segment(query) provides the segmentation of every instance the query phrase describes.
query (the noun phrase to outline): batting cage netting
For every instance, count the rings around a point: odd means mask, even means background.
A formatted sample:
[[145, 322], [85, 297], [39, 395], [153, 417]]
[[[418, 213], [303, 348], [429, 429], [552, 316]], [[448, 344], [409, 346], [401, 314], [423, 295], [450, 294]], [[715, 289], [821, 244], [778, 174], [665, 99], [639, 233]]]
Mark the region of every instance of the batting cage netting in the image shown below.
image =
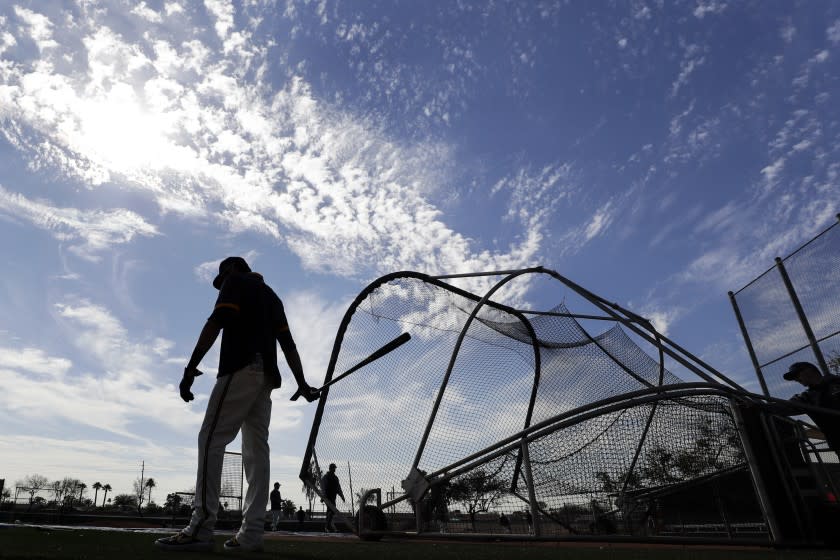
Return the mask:
[[[224, 510], [238, 511], [242, 510], [244, 480], [244, 469], [241, 452], [237, 452], [225, 451], [223, 460], [222, 471], [221, 485], [219, 501]], [[186, 492], [175, 492], [181, 499], [180, 505], [192, 508], [195, 496], [194, 490]]]
[[[446, 534], [492, 534], [560, 538], [593, 535], [766, 537], [768, 529], [738, 425], [737, 403], [751, 398], [741, 387], [655, 331], [649, 322], [544, 268], [510, 272], [485, 295], [476, 295], [445, 282], [449, 277], [432, 277], [413, 272], [394, 273], [374, 281], [353, 301], [339, 328], [301, 472], [301, 479], [358, 532], [432, 532]], [[560, 283], [591, 310], [574, 312], [564, 303], [544, 311], [524, 310], [495, 301], [494, 294], [505, 283], [525, 275], [541, 275]], [[334, 504], [324, 495], [321, 478], [333, 462], [347, 501]], [[687, 383], [664, 366], [666, 358], [691, 379]]]

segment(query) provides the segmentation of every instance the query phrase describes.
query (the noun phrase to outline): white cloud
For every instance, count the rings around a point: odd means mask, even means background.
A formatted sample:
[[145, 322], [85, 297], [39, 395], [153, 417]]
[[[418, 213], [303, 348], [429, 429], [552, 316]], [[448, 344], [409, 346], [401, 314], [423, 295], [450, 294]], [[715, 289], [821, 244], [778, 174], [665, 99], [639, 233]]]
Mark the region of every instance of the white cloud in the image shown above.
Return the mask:
[[41, 51], [59, 46], [53, 38], [53, 23], [45, 16], [25, 8], [15, 5], [14, 10], [16, 15], [25, 23], [29, 30], [29, 36], [36, 44]]
[[640, 315], [648, 319], [659, 333], [667, 336], [670, 327], [674, 322], [678, 320], [683, 313], [682, 309], [658, 309], [649, 307], [641, 310]]
[[780, 175], [784, 168], [785, 162], [784, 158], [780, 157], [770, 164], [761, 169], [761, 174], [763, 175], [765, 182], [768, 187], [774, 186], [777, 182]]
[[69, 359], [49, 356], [42, 349], [29, 347], [21, 348], [14, 348], [0, 347], [0, 361], [6, 369], [20, 370], [38, 375], [62, 378], [72, 368], [72, 363]]
[[840, 19], [835, 20], [831, 26], [827, 28], [826, 33], [827, 38], [831, 43], [836, 44], [840, 43]]
[[179, 14], [184, 12], [183, 6], [177, 2], [167, 2], [164, 7], [166, 13], [168, 17], [174, 14]]
[[162, 19], [161, 15], [156, 11], [150, 8], [145, 1], [141, 1], [140, 3], [132, 8], [131, 13], [136, 15], [147, 21], [154, 23], [160, 23]]
[[530, 169], [520, 169], [515, 175], [502, 178], [493, 186], [490, 192], [491, 196], [503, 191], [510, 191], [510, 199], [505, 220], [517, 220], [529, 227], [540, 227], [546, 216], [552, 214], [554, 209], [562, 202], [566, 201], [579, 190], [571, 165], [567, 164], [551, 164], [533, 173]]
[[73, 208], [61, 208], [52, 206], [46, 202], [30, 200], [18, 193], [12, 193], [0, 186], [0, 212], [13, 221], [24, 220], [39, 228], [50, 232], [58, 241], [70, 243], [70, 250], [82, 257], [91, 260], [98, 260], [98, 254], [110, 248], [114, 245], [128, 243], [136, 236], [151, 236], [158, 235], [157, 229], [137, 214], [127, 209], [103, 210], [81, 210]]
[[601, 234], [611, 223], [615, 213], [612, 201], [608, 201], [607, 203], [597, 210], [585, 228], [584, 237], [586, 241], [588, 241]]
[[[510, 267], [530, 263], [541, 246], [542, 234], [533, 215], [521, 241], [499, 252], [485, 251], [441, 221], [441, 214], [429, 201], [429, 195], [448, 185], [453, 164], [451, 147], [437, 142], [396, 143], [371, 120], [340, 112], [314, 96], [305, 80], [293, 77], [270, 98], [265, 84], [244, 82], [238, 69], [267, 63], [264, 49], [253, 41], [221, 54], [197, 38], [172, 43], [151, 29], [135, 44], [101, 22], [91, 21], [82, 25], [86, 67], [66, 71], [50, 65], [15, 66], [0, 97], [0, 110], [14, 124], [2, 131], [22, 153], [43, 167], [55, 167], [95, 186], [114, 181], [149, 194], [163, 211], [216, 220], [234, 234], [250, 231], [286, 242], [307, 268], [350, 276], [402, 268], [415, 268], [432, 272]], [[229, 39], [237, 34], [231, 4], [208, 0], [205, 5], [214, 18], [217, 34]]]
[[789, 20], [780, 31], [780, 35], [786, 43], [791, 43], [796, 35], [796, 28]]
[[227, 38], [230, 30], [234, 24], [233, 4], [222, 0], [204, 0], [205, 7], [216, 20], [214, 26], [219, 38], [223, 40]]
[[723, 12], [727, 7], [726, 1], [718, 0], [698, 0], [697, 4], [693, 12], [694, 16], [699, 19], [703, 19], [708, 14], [717, 15]]
[[680, 72], [676, 79], [671, 86], [670, 96], [675, 98], [681, 88], [685, 86], [696, 69], [704, 63], [706, 59], [700, 46], [695, 44], [686, 45], [684, 55], [680, 65]]

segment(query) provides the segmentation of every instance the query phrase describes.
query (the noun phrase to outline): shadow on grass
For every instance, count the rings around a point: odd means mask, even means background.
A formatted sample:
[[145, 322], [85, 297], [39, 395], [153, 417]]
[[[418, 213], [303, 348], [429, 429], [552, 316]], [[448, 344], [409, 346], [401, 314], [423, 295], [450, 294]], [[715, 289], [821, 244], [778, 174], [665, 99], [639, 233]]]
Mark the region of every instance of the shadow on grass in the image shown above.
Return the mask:
[[328, 560], [489, 560], [657, 560], [661, 559], [694, 560], [828, 560], [840, 557], [837, 551], [809, 550], [720, 549], [692, 546], [650, 546], [640, 545], [552, 543], [533, 544], [511, 543], [449, 543], [418, 541], [385, 541], [374, 543], [348, 539], [333, 541], [297, 537], [266, 540], [264, 553], [231, 553], [223, 550], [222, 545], [225, 537], [217, 537], [215, 553], [173, 552], [157, 549], [152, 542], [161, 535], [147, 533], [71, 529], [67, 530], [12, 527], [0, 529], [0, 559], [48, 560], [63, 559], [97, 560], [101, 559], [138, 560], [169, 558], [187, 559], [213, 556], [247, 557], [251, 559]]

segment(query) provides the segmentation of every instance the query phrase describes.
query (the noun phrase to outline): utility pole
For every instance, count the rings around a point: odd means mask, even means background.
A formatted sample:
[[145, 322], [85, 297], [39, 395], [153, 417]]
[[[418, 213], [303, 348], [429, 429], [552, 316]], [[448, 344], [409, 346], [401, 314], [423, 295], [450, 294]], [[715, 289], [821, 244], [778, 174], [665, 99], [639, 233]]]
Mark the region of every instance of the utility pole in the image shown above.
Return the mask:
[[143, 460], [141, 464], [141, 475], [138, 496], [138, 512], [142, 517], [141, 509], [143, 492], [144, 484], [144, 475], [145, 461]]
[[[347, 462], [348, 472], [348, 480], [350, 489], [351, 499], [351, 515], [355, 517], [355, 511], [354, 498], [352, 480], [350, 465], [349, 461]], [[361, 508], [363, 504], [360, 504], [360, 510]]]

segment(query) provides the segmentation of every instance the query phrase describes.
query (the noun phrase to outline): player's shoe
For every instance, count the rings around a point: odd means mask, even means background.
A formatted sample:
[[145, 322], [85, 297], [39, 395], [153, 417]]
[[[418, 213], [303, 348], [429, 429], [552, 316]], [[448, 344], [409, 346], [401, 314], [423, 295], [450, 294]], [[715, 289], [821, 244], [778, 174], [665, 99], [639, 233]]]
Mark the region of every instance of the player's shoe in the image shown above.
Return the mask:
[[155, 541], [155, 545], [160, 548], [168, 550], [201, 551], [212, 551], [214, 544], [211, 540], [199, 540], [180, 532], [179, 532], [171, 536], [158, 539]]
[[245, 545], [239, 542], [236, 536], [224, 542], [224, 550], [229, 551], [236, 551], [259, 552], [263, 551], [263, 544], [253, 545]]

